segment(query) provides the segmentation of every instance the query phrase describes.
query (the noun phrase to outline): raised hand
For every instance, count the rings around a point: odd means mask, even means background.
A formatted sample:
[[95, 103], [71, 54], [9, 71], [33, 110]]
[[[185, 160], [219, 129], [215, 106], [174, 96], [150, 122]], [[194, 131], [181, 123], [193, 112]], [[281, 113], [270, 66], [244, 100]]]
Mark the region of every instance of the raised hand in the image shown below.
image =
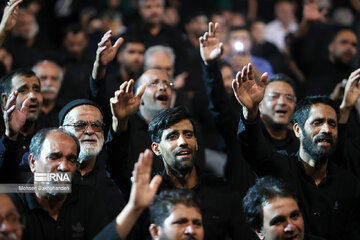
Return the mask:
[[354, 106], [360, 96], [360, 86], [359, 82], [360, 78], [360, 68], [351, 73], [351, 74], [346, 83], [345, 88], [344, 95], [341, 106], [339, 107], [343, 107], [350, 108]]
[[148, 207], [151, 203], [155, 195], [160, 184], [162, 179], [160, 175], [156, 175], [150, 182], [151, 176], [153, 154], [151, 150], [147, 149], [146, 148], [145, 152], [140, 154], [138, 162], [135, 164], [132, 179], [133, 184], [132, 185], [129, 201], [129, 204], [132, 204], [135, 209], [143, 210]]
[[236, 76], [232, 83], [234, 94], [239, 103], [243, 106], [243, 111], [245, 119], [250, 120], [254, 120], [257, 114], [258, 110], [259, 104], [262, 100], [264, 96], [266, 81], [267, 83], [268, 74], [266, 73], [262, 74], [259, 82], [255, 78], [253, 67], [251, 63], [247, 64], [249, 65], [244, 66], [241, 72], [239, 71]]
[[215, 23], [210, 22], [209, 24], [209, 28], [208, 32], [205, 32], [203, 36], [199, 38], [200, 46], [200, 53], [203, 60], [206, 65], [220, 58], [223, 51], [223, 45], [224, 44], [219, 41], [219, 37], [220, 25], [217, 23], [213, 24]]
[[111, 110], [113, 118], [113, 128], [114, 132], [126, 130], [127, 126], [128, 117], [136, 113], [141, 102], [141, 98], [146, 88], [145, 85], [140, 86], [135, 96], [133, 90], [134, 84], [134, 80], [123, 82], [125, 83], [121, 84], [120, 89], [115, 92], [115, 96], [110, 99]]
[[19, 10], [19, 6], [18, 5], [24, 0], [9, 0], [6, 7], [5, 6], [4, 11], [2, 19], [0, 25], [0, 47], [2, 44], [6, 34], [10, 32], [13, 28], [15, 26]]
[[322, 20], [327, 12], [327, 9], [325, 8], [320, 11], [319, 8], [318, 3], [314, 0], [308, 0], [306, 1], [305, 1], [303, 9], [303, 20], [310, 22], [313, 21], [318, 21]]
[[112, 46], [111, 42], [112, 32], [113, 31], [109, 30], [103, 36], [101, 40], [98, 44], [98, 48], [96, 53], [96, 57], [98, 61], [100, 66], [105, 66], [111, 62], [115, 57], [119, 47], [120, 47], [124, 40], [123, 38], [119, 37], [113, 46]]
[[4, 120], [5, 126], [6, 129], [5, 134], [9, 139], [16, 140], [18, 135], [18, 134], [24, 125], [26, 121], [26, 117], [30, 103], [30, 98], [28, 98], [24, 101], [20, 110], [16, 108], [16, 100], [18, 93], [19, 92], [15, 91], [10, 94], [6, 102], [3, 113]]
[[106, 71], [106, 66], [114, 59], [119, 48], [123, 42], [124, 40], [123, 38], [119, 37], [113, 46], [112, 47], [111, 40], [112, 32], [113, 31], [109, 30], [103, 36], [101, 40], [98, 44], [98, 48], [96, 52], [96, 57], [93, 68], [92, 72], [92, 76], [94, 80], [102, 79], [105, 77]]
[[15, 26], [19, 9], [18, 5], [24, 0], [11, 0], [7, 2], [10, 3], [5, 7], [2, 19], [0, 25], [0, 30], [2, 30], [6, 32], [7, 33], [12, 30], [13, 27]]

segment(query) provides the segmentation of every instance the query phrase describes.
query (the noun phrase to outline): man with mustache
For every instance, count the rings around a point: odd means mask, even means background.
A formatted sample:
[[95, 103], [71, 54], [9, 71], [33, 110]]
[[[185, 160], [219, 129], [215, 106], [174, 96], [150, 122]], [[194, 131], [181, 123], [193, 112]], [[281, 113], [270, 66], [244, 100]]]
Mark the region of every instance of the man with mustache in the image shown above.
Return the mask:
[[4, 194], [0, 194], [0, 240], [21, 240], [22, 234], [22, 229], [23, 227], [20, 214], [19, 213], [10, 197]]
[[304, 96], [316, 94], [322, 94], [329, 95], [335, 87], [342, 79], [346, 79], [354, 69], [353, 62], [358, 54], [357, 50], [358, 38], [353, 29], [347, 28], [340, 28], [331, 24], [322, 22], [323, 18], [326, 13], [326, 9], [320, 10], [318, 1], [306, 1], [304, 5], [302, 22], [299, 24], [299, 28], [294, 34], [289, 45], [292, 57], [305, 77], [305, 82], [303, 85], [304, 91]]
[[34, 189], [18, 193], [11, 196], [18, 210], [25, 218], [25, 227], [23, 231], [23, 239], [91, 239], [107, 224], [107, 214], [101, 197], [95, 189], [77, 184], [72, 179], [75, 173], [77, 166], [77, 160], [80, 149], [80, 144], [78, 139], [74, 135], [63, 129], [55, 128], [46, 128], [41, 130], [32, 138], [30, 146], [30, 154], [28, 159], [31, 170], [34, 174], [64, 174], [66, 173], [72, 177], [66, 178], [72, 182], [64, 182], [62, 179], [60, 182], [48, 181], [41, 178], [33, 177]]
[[233, 239], [248, 239], [252, 233], [243, 223], [242, 214], [240, 207], [240, 195], [232, 189], [230, 185], [226, 184], [224, 180], [213, 175], [203, 173], [195, 164], [198, 147], [197, 137], [193, 119], [186, 109], [181, 107], [169, 108], [161, 111], [156, 114], [149, 124], [149, 132], [152, 142], [151, 146], [154, 153], [161, 158], [165, 166], [161, 174], [163, 180], [160, 186], [159, 190], [180, 189], [192, 189], [201, 202], [202, 219], [204, 224], [205, 239], [224, 239], [229, 236]]
[[[22, 156], [28, 151], [31, 139], [36, 132], [44, 127], [41, 123], [37, 121], [40, 114], [43, 100], [41, 93], [41, 88], [40, 81], [32, 70], [20, 69], [14, 71], [1, 79], [1, 98], [5, 129], [3, 130], [4, 136], [0, 142], [0, 152], [10, 151], [15, 153], [15, 158], [10, 161], [12, 162], [2, 162], [0, 165], [2, 170], [7, 168], [12, 170], [3, 172], [0, 177], [0, 181], [11, 182], [18, 182], [21, 177], [12, 173], [17, 171]], [[26, 181], [27, 177], [21, 180]]]
[[[236, 98], [243, 107], [238, 132], [243, 148], [243, 152], [246, 159], [258, 176], [272, 175], [283, 178], [287, 182], [292, 184], [300, 197], [300, 203], [303, 207], [303, 213], [304, 219], [307, 224], [307, 232], [329, 239], [358, 239], [360, 235], [359, 230], [360, 224], [358, 219], [360, 194], [360, 184], [356, 178], [346, 171], [336, 166], [331, 158], [335, 150], [338, 137], [338, 123], [342, 123], [343, 117], [339, 114], [339, 110], [329, 98], [324, 96], [308, 96], [297, 104], [293, 119], [294, 124], [293, 129], [296, 136], [300, 141], [300, 146], [297, 155], [282, 155], [273, 151], [267, 144], [259, 126], [259, 105], [263, 98], [268, 74], [264, 73], [259, 81], [255, 80], [252, 64], [248, 63], [233, 81], [233, 88]], [[352, 97], [348, 96], [357, 94], [354, 88], [360, 88], [355, 83], [348, 90], [346, 101]], [[344, 111], [343, 106], [340, 111]], [[343, 156], [335, 156], [338, 158]]]
[[107, 157], [107, 150], [104, 144], [104, 132], [103, 113], [101, 108], [93, 101], [85, 99], [78, 99], [73, 101], [72, 101], [63, 107], [59, 114], [59, 122], [60, 128], [63, 128], [72, 133], [77, 137], [80, 143], [80, 151], [78, 159], [77, 169], [75, 173], [75, 177], [74, 181], [80, 184], [94, 186], [101, 194], [104, 198], [107, 209], [109, 220], [113, 219], [121, 210], [126, 205], [125, 197], [115, 184], [107, 175], [106, 169]]
[[41, 110], [40, 119], [45, 123], [47, 127], [54, 127], [58, 126], [58, 114], [61, 108], [57, 103], [57, 97], [60, 90], [63, 79], [63, 71], [59, 65], [54, 62], [50, 60], [43, 60], [34, 65], [32, 69], [40, 80], [41, 86], [41, 91], [43, 98], [43, 104]]
[[261, 240], [281, 240], [285, 239], [308, 240], [319, 240], [323, 239], [304, 233], [304, 220], [300, 209], [297, 195], [294, 192], [291, 186], [278, 179], [268, 176], [266, 176], [257, 180], [256, 184], [250, 188], [243, 200], [243, 206], [247, 222], [256, 233]]

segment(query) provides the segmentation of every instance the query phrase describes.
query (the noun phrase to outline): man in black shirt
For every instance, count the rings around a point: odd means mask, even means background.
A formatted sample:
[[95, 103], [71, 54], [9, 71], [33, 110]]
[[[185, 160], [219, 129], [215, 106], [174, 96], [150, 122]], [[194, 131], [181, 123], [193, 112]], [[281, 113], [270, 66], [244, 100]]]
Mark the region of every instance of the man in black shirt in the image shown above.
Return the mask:
[[[92, 188], [78, 185], [72, 183], [71, 192], [65, 191], [68, 183], [62, 181], [63, 191], [54, 191], [52, 187], [56, 188], [57, 183], [42, 181], [34, 177], [34, 192], [20, 193], [12, 197], [20, 213], [24, 215], [26, 224], [23, 235], [25, 239], [92, 239], [105, 225], [107, 221], [107, 216], [106, 211], [98, 195]], [[32, 173], [70, 173], [72, 177], [75, 172], [77, 164], [77, 158], [80, 151], [80, 145], [78, 140], [75, 136], [63, 129], [43, 129], [36, 134], [31, 140], [29, 162]], [[45, 183], [47, 188], [43, 189]]]
[[246, 239], [252, 233], [244, 225], [241, 212], [239, 194], [233, 191], [231, 186], [225, 183], [223, 179], [210, 175], [202, 173], [199, 168], [195, 166], [196, 156], [198, 145], [193, 121], [189, 113], [183, 107], [167, 108], [159, 112], [152, 120], [149, 125], [149, 132], [152, 142], [152, 149], [156, 155], [160, 156], [163, 161], [165, 168], [161, 174], [163, 179], [160, 190], [173, 189], [192, 189], [200, 200], [205, 234], [205, 239], [223, 239], [228, 235], [233, 239]]
[[298, 103], [294, 115], [294, 131], [300, 142], [299, 154], [291, 156], [282, 155], [271, 150], [264, 140], [264, 136], [259, 128], [259, 105], [264, 96], [264, 90], [267, 79], [267, 73], [263, 74], [259, 82], [255, 80], [252, 66], [249, 62], [237, 76], [233, 83], [234, 92], [239, 102], [243, 107], [241, 119], [239, 126], [239, 136], [243, 145], [243, 153], [254, 171], [260, 176], [271, 175], [280, 177], [294, 186], [299, 195], [308, 232], [329, 239], [358, 239], [360, 235], [358, 231], [360, 224], [357, 217], [359, 213], [358, 203], [360, 199], [360, 182], [349, 173], [335, 165], [331, 160], [338, 137], [338, 122], [339, 116], [337, 108], [328, 97], [308, 97]]

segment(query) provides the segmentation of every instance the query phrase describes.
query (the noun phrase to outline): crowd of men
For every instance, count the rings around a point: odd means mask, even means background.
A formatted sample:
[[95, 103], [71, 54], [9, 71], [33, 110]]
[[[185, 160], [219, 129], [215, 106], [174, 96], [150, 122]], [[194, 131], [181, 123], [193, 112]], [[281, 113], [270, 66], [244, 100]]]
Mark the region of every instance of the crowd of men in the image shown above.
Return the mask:
[[[334, 1], [298, 0], [256, 1], [212, 1], [221, 12], [191, 1], [138, 0], [135, 7], [129, 1], [90, 1], [82, 7], [77, 1], [57, 1], [53, 4], [40, 1], [9, 0], [4, 7], [0, 28], [0, 84], [2, 117], [0, 123], [0, 239], [97, 239], [218, 240], [222, 239], [267, 240], [297, 239], [302, 240], [319, 240], [360, 239], [360, 134], [360, 75], [357, 31], [360, 3], [339, 4]], [[63, 174], [70, 178], [57, 180], [40, 177], [50, 173]], [[263, 9], [269, 2], [274, 14], [264, 13]], [[59, 27], [59, 32], [49, 29], [47, 20]], [[62, 34], [63, 48], [56, 47], [58, 39]], [[226, 6], [238, 7], [241, 12], [229, 10]]]

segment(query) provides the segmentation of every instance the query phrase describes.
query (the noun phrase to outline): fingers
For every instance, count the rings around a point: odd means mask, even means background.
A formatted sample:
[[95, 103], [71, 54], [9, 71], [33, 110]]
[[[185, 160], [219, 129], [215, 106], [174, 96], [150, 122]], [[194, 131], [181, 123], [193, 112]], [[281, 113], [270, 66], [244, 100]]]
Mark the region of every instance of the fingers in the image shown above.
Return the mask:
[[105, 43], [110, 40], [112, 31], [110, 30], [106, 32], [103, 36], [101, 40], [98, 44], [98, 46], [99, 48], [104, 47]]
[[216, 22], [214, 26], [214, 36], [215, 38], [219, 38], [220, 26], [220, 24]]
[[16, 92], [12, 92], [9, 96], [6, 102], [4, 109], [5, 111], [15, 105], [16, 105], [17, 92], [15, 91]]
[[214, 23], [213, 22], [209, 22], [208, 33], [209, 33], [209, 37], [213, 37], [214, 33]]
[[145, 85], [141, 85], [137, 90], [136, 96], [137, 98], [141, 98], [144, 93], [146, 89], [146, 86]]
[[239, 71], [236, 75], [235, 80], [234, 78], [232, 84], [233, 90], [237, 91], [235, 90], [237, 89], [240, 87], [241, 81], [241, 71]]
[[266, 84], [268, 79], [268, 73], [266, 72], [264, 73], [263, 73], [260, 79], [259, 85], [262, 87], [265, 87]]
[[24, 0], [15, 0], [15, 1], [11, 3], [9, 11], [11, 12], [15, 11], [13, 10]]
[[251, 63], [248, 63], [247, 67], [248, 71], [248, 79], [255, 79], [255, 76], [253, 67]]
[[27, 113], [28, 110], [30, 105], [31, 100], [30, 97], [27, 97], [23, 103], [21, 108], [20, 111]]
[[132, 79], [128, 82], [125, 92], [127, 93], [131, 92], [132, 94], [133, 90], [134, 80]]
[[154, 176], [150, 183], [150, 188], [153, 196], [154, 195], [155, 195], [162, 181], [162, 177], [160, 175], [156, 175], [155, 178]]
[[241, 73], [241, 81], [244, 82], [248, 80], [248, 71], [247, 66], [244, 66]]
[[203, 36], [205, 42], [206, 40], [207, 42], [209, 35], [209, 33], [207, 32], [205, 32]]
[[113, 47], [117, 50], [122, 44], [124, 41], [125, 40], [121, 37], [119, 38], [118, 38]]

